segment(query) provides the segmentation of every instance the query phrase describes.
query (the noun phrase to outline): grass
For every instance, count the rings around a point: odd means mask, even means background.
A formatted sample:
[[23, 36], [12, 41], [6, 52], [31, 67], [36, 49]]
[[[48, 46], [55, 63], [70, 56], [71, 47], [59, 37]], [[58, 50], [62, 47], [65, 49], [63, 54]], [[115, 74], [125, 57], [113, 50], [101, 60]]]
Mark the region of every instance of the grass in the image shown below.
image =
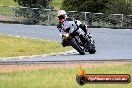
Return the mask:
[[[52, 67], [37, 70], [27, 71], [21, 71], [6, 73], [0, 73], [0, 88], [80, 88], [80, 86], [77, 84], [75, 78], [77, 73], [77, 69], [74, 65], [74, 67], [57, 67], [55, 68], [51, 66]], [[118, 73], [127, 74], [125, 73], [132, 75], [132, 64], [126, 64], [128, 65], [120, 66], [107, 66], [99, 67], [101, 66], [95, 67], [88, 67], [84, 66], [83, 68], [88, 72], [96, 74], [99, 73], [101, 74], [106, 73], [104, 74], [108, 73], [110, 74], [111, 73], [115, 74]], [[132, 87], [132, 83], [128, 84], [89, 84], [82, 86], [81, 87], [82, 88], [130, 88]]]
[[10, 16], [14, 16], [14, 12], [12, 8], [6, 7], [0, 7], [0, 15]]
[[[13, 1], [15, 0], [0, 0], [0, 5], [9, 6], [18, 6], [20, 5], [16, 2]], [[55, 6], [55, 9], [59, 10], [61, 7], [63, 0], [51, 0], [53, 1], [49, 4], [52, 5], [54, 8]]]
[[19, 6], [17, 2], [14, 2], [14, 0], [0, 0], [0, 5], [9, 6]]
[[61, 9], [61, 7], [63, 0], [51, 0], [53, 1], [49, 4], [52, 6], [57, 10]]
[[[12, 8], [6, 7], [2, 7], [0, 6], [0, 14], [3, 15], [14, 16], [14, 12]], [[0, 5], [6, 6], [19, 6], [17, 2], [14, 2], [14, 0], [0, 0]]]
[[72, 48], [70, 47], [64, 48], [60, 45], [62, 44], [58, 42], [56, 42], [45, 40], [29, 39], [28, 37], [27, 39], [23, 38], [18, 38], [9, 36], [1, 35], [0, 36], [0, 57], [8, 57], [21, 56], [40, 54], [46, 54], [59, 52], [64, 51], [70, 50]]

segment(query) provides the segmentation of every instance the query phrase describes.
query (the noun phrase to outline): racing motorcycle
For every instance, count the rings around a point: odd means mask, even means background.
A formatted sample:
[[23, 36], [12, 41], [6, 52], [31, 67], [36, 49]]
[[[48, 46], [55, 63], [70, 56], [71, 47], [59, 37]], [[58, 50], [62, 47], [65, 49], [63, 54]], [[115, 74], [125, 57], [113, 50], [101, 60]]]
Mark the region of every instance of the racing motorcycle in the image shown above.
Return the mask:
[[62, 43], [63, 47], [67, 46], [71, 46], [75, 49], [82, 55], [86, 54], [84, 53], [86, 52], [90, 52], [88, 53], [93, 54], [96, 52], [95, 45], [94, 39], [93, 41], [91, 34], [90, 36], [90, 32], [87, 36], [85, 36], [85, 32], [80, 28], [76, 25], [74, 21], [65, 21], [62, 26], [62, 29], [60, 31], [63, 41], [62, 39], [63, 42]]

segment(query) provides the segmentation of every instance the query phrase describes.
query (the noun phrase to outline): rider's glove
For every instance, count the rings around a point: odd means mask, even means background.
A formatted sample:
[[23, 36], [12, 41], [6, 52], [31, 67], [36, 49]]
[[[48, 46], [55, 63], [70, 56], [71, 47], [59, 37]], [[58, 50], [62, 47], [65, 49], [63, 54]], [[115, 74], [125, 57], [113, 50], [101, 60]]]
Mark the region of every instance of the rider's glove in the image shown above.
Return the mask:
[[62, 32], [64, 30], [61, 28], [59, 28], [59, 31]]

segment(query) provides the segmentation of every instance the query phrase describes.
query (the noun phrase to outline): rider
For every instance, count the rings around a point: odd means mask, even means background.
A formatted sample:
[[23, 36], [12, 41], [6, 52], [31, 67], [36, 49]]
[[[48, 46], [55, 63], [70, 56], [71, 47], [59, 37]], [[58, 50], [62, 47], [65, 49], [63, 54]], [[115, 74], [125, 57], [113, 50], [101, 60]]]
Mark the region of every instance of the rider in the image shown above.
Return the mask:
[[[73, 19], [75, 18], [68, 17], [66, 12], [63, 10], [59, 10], [58, 13], [59, 25], [58, 23], [57, 27], [59, 30], [59, 32], [62, 28], [62, 25], [64, 21], [75, 21], [76, 25], [82, 29], [85, 33], [85, 36], [89, 34], [87, 34], [87, 29], [85, 25], [83, 25], [80, 21]], [[67, 46], [66, 42], [63, 38], [62, 43], [63, 47]]]
[[66, 21], [73, 21], [74, 20], [77, 26], [81, 28], [85, 33], [86, 36], [87, 34], [87, 30], [86, 26], [81, 23], [80, 21], [76, 20], [73, 18], [68, 17], [65, 11], [63, 10], [59, 10], [58, 13], [59, 24], [57, 26], [58, 29], [61, 29], [62, 27], [63, 22]]

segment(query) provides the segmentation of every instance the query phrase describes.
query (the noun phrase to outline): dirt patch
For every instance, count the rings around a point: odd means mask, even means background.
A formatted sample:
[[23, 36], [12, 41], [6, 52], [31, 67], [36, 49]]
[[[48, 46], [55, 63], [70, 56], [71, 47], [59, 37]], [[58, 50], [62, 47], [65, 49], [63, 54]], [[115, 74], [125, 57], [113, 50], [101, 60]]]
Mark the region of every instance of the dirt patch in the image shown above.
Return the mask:
[[83, 68], [83, 66], [90, 67], [102, 67], [106, 66], [104, 67], [109, 66], [120, 66], [128, 64], [132, 64], [132, 62], [114, 62], [110, 61], [112, 62], [92, 62], [78, 63], [73, 63], [59, 64], [28, 64], [14, 65], [0, 65], [0, 73], [5, 73], [17, 71], [22, 71], [33, 70], [40, 69], [55, 68], [59, 68], [57, 67], [62, 68], [71, 68], [71, 67], [75, 68], [81, 65]]

